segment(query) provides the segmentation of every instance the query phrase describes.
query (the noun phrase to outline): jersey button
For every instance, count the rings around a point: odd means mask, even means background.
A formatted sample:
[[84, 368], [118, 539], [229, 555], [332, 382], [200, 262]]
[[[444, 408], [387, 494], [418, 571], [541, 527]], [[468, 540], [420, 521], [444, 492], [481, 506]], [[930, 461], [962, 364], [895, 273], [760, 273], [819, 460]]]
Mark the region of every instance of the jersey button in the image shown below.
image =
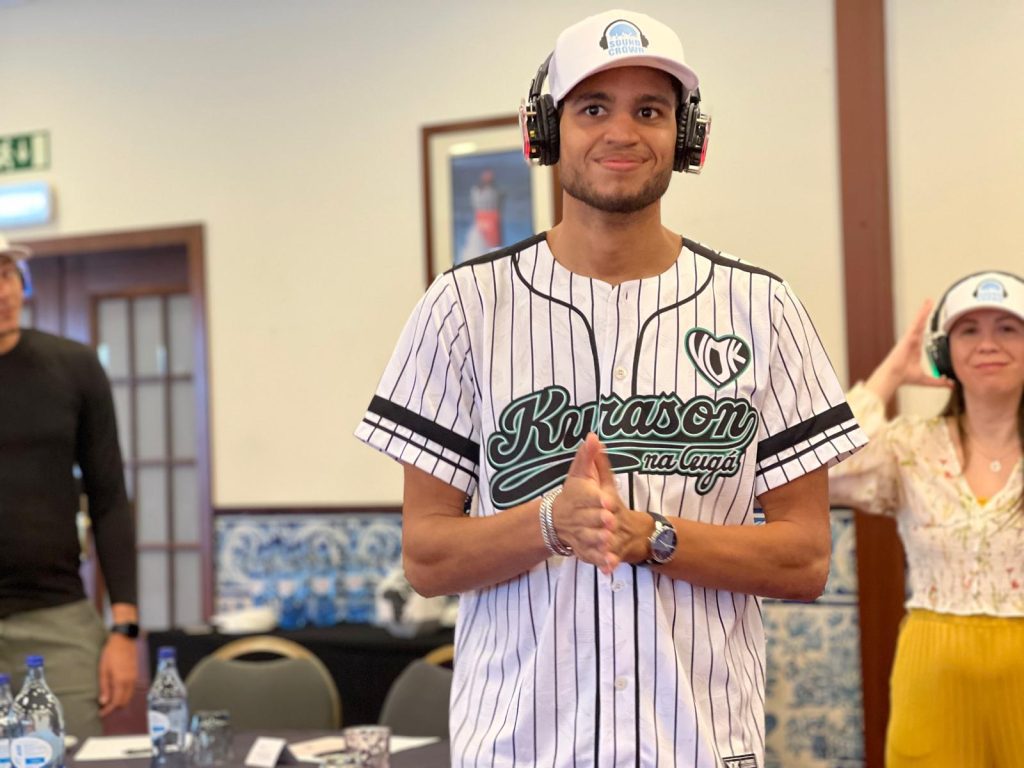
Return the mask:
[[622, 590], [625, 585], [622, 581], [616, 581], [612, 583], [612, 589], [614, 592], [618, 592]]
[[614, 371], [614, 375], [617, 380], [622, 380], [626, 378], [627, 373], [624, 367], [619, 366]]
[[622, 691], [626, 689], [628, 682], [625, 678], [620, 677], [615, 680], [614, 685], [617, 690]]

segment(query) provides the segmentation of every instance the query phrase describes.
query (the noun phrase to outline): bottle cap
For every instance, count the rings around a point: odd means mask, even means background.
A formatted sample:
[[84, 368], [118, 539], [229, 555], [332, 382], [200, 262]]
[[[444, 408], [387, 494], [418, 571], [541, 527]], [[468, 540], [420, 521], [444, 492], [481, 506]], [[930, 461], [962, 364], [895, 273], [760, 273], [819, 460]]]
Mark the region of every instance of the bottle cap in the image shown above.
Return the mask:
[[158, 649], [158, 660], [172, 659], [172, 660], [176, 658], [176, 649], [172, 646], [163, 646]]
[[39, 655], [30, 655], [26, 657], [26, 666], [29, 668], [41, 668], [44, 664], [44, 660], [43, 656]]

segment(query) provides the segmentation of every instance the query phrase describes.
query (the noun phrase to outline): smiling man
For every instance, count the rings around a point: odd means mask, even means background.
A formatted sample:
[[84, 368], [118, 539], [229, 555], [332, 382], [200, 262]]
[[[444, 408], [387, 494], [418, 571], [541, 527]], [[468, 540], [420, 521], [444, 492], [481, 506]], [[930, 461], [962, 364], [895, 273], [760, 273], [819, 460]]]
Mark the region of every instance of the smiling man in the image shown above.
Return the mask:
[[426, 595], [461, 594], [450, 724], [453, 765], [672, 766], [751, 768], [764, 765], [764, 641], [758, 595], [812, 600], [824, 588], [830, 552], [826, 469], [865, 443], [806, 311], [783, 280], [667, 229], [661, 222], [661, 200], [675, 171], [701, 170], [709, 120], [701, 113], [697, 76], [685, 63], [681, 41], [671, 29], [644, 14], [616, 10], [590, 17], [564, 31], [534, 80], [522, 112], [527, 157], [560, 167], [564, 219], [549, 231], [457, 267], [439, 277], [413, 312], [356, 436], [404, 464], [404, 564], [412, 586]]

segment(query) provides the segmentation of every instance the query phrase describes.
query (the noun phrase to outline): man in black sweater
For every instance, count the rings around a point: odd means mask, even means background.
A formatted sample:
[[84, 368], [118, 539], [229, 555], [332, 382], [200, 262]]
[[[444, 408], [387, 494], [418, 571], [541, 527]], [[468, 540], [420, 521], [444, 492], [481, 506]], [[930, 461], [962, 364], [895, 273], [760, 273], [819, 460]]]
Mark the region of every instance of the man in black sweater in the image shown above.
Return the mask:
[[[44, 655], [47, 681], [63, 704], [67, 732], [82, 737], [102, 733], [100, 717], [129, 702], [137, 675], [136, 637], [138, 633], [136, 558], [134, 521], [126, 494], [110, 384], [94, 352], [82, 344], [20, 326], [26, 281], [22, 269], [29, 252], [0, 236], [0, 670], [20, 675], [27, 653]], [[77, 464], [81, 473], [81, 490], [87, 497], [97, 554], [110, 597], [113, 626], [109, 634], [87, 597], [79, 574], [80, 546], [76, 522], [80, 489], [73, 470]]]

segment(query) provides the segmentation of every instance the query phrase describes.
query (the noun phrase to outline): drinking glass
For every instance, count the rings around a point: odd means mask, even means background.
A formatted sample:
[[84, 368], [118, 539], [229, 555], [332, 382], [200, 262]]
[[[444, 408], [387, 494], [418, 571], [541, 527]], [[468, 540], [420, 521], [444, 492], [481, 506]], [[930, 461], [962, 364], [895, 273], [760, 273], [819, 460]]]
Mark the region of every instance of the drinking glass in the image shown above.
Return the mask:
[[355, 753], [361, 759], [363, 768], [389, 768], [390, 727], [381, 725], [360, 725], [343, 728], [343, 736], [345, 740], [346, 753]]
[[192, 715], [190, 732], [192, 737], [190, 754], [192, 764], [198, 768], [214, 768], [227, 764], [232, 756], [232, 733], [229, 713], [225, 710], [199, 710]]

